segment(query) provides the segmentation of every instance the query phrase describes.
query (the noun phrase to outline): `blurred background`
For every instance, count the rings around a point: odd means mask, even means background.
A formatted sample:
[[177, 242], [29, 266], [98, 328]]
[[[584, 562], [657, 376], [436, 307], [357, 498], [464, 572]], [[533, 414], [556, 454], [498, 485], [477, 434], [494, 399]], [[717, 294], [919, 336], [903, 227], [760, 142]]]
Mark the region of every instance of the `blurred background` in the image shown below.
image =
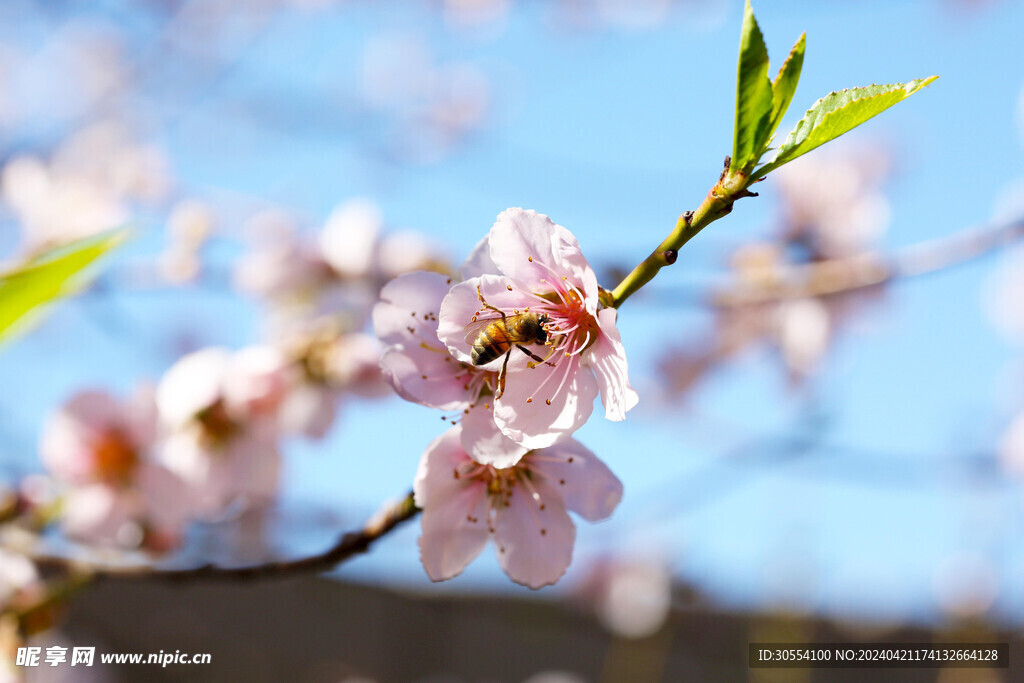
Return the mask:
[[[84, 591], [31, 635], [32, 642], [85, 644], [129, 651], [209, 650], [213, 666], [145, 671], [145, 680], [279, 680], [289, 672], [302, 681], [864, 680], [807, 670], [747, 670], [749, 641], [1016, 640], [1024, 621], [1024, 353], [1024, 252], [1014, 241], [1024, 233], [1024, 68], [1017, 56], [1024, 6], [1004, 0], [762, 3], [754, 5], [775, 66], [802, 32], [809, 34], [802, 80], [781, 132], [831, 89], [941, 75], [931, 88], [780, 171], [683, 249], [677, 262], [622, 307], [619, 323], [640, 403], [622, 424], [594, 418], [577, 434], [623, 480], [625, 497], [610, 521], [579, 525], [573, 564], [558, 585], [536, 593], [508, 582], [489, 549], [456, 580], [432, 585], [418, 561], [418, 521], [405, 525], [323, 579], [249, 587], [104, 584]], [[395, 397], [378, 375], [368, 315], [383, 282], [420, 267], [452, 272], [507, 206], [537, 209], [575, 233], [604, 286], [611, 289], [713, 185], [731, 145], [736, 50], [742, 14], [739, 0], [552, 1], [108, 0], [97, 2], [8, 0], [0, 6], [0, 261], [12, 267], [56, 245], [126, 225], [132, 233], [88, 288], [0, 351], [0, 473], [16, 508], [45, 508], [75, 488], [40, 457], [55, 415], [79, 391], [102, 391], [121, 400], [154, 385], [186, 354], [208, 348], [274, 347], [303, 372], [280, 428], [263, 442], [281, 468], [215, 514], [166, 539], [124, 524], [101, 541], [52, 513], [1, 537], [11, 547], [28, 535], [46, 551], [109, 561], [151, 561], [146, 551], [169, 550], [160, 562], [237, 564], [316, 553], [409, 489], [423, 449], [442, 431], [437, 413]], [[0, 598], [45, 589], [47, 577], [5, 555]], [[889, 671], [890, 680], [1012, 681], [1006, 670]], [[142, 680], [132, 667], [95, 667], [89, 680]], [[29, 680], [85, 680], [60, 667]]]

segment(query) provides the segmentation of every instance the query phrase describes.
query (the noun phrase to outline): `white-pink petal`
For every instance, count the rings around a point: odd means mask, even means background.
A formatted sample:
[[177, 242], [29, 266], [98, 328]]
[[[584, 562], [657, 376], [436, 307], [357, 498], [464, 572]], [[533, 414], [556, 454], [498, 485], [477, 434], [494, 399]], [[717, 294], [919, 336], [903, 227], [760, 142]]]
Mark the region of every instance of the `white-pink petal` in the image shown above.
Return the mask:
[[336, 207], [328, 218], [320, 236], [320, 245], [323, 258], [340, 274], [347, 277], [358, 277], [368, 272], [372, 268], [378, 238], [383, 222], [381, 211], [375, 203], [366, 199], [354, 199]]
[[417, 507], [425, 510], [436, 505], [441, 505], [464, 487], [465, 483], [454, 476], [454, 470], [470, 459], [461, 446], [460, 427], [456, 426], [446, 431], [432, 442], [421, 457], [413, 485], [414, 501]]
[[519, 208], [510, 208], [500, 214], [489, 234], [490, 254], [499, 271], [507, 276], [528, 283], [540, 293], [541, 280], [552, 281], [563, 276], [570, 278], [573, 284], [584, 289], [585, 294], [597, 296], [596, 277], [582, 253], [577, 239], [565, 228], [555, 223], [547, 215]]
[[592, 373], [580, 368], [579, 356], [564, 358], [554, 368], [545, 364], [508, 373], [504, 394], [495, 401], [495, 421], [503, 433], [517, 443], [531, 450], [548, 447], [574, 432], [585, 423], [592, 413], [594, 400], [598, 394], [598, 385]]
[[225, 377], [231, 361], [231, 354], [226, 348], [210, 347], [189, 354], [181, 358], [164, 374], [157, 387], [156, 400], [160, 415], [164, 423], [170, 426], [180, 426], [191, 420], [199, 412], [209, 407], [220, 398]]
[[489, 239], [485, 235], [476, 245], [460, 268], [460, 273], [463, 280], [466, 280], [488, 274], [499, 274], [499, 270], [490, 255], [490, 250]]
[[142, 542], [142, 528], [135, 519], [138, 509], [131, 504], [130, 499], [108, 485], [97, 483], [71, 489], [66, 494], [62, 511], [62, 525], [65, 532], [71, 537], [84, 542], [102, 545], [118, 545], [136, 547]]
[[508, 497], [506, 506], [497, 508], [495, 516], [495, 542], [498, 559], [502, 568], [513, 581], [534, 589], [553, 584], [563, 575], [571, 562], [575, 538], [575, 526], [569, 516], [558, 492], [535, 478], [532, 483], [536, 498], [521, 482], [512, 496]]
[[409, 401], [444, 410], [461, 410], [467, 406], [470, 398], [467, 384], [471, 379], [470, 370], [450, 355], [446, 349], [436, 349], [394, 347], [385, 352], [380, 362], [381, 369], [399, 395]]
[[439, 314], [441, 303], [451, 286], [452, 278], [436, 272], [419, 271], [400, 276], [388, 282], [380, 292], [381, 301], [374, 306], [372, 315], [374, 332], [384, 345], [403, 345], [418, 344], [422, 341], [429, 343], [437, 340], [437, 318]]
[[283, 353], [277, 348], [267, 345], [245, 347], [238, 351], [231, 357], [229, 366], [223, 377], [223, 393], [228, 409], [234, 417], [243, 420], [274, 414], [285, 398], [289, 387], [288, 362]]
[[528, 464], [531, 469], [540, 473], [546, 483], [559, 492], [567, 508], [588, 521], [594, 522], [608, 518], [622, 499], [623, 491], [622, 483], [601, 460], [575, 439], [568, 439], [529, 457]]
[[312, 439], [322, 439], [334, 423], [339, 409], [339, 398], [337, 392], [321, 385], [303, 382], [297, 385], [289, 391], [280, 408], [279, 415], [279, 423], [283, 432], [289, 434], [299, 434]]
[[492, 410], [481, 405], [469, 409], [461, 418], [461, 443], [463, 448], [472, 459], [481, 464], [490, 465], [500, 469], [513, 466], [527, 453], [528, 449], [511, 440], [500, 431], [495, 422]]
[[60, 479], [70, 482], [79, 483], [92, 479], [95, 474], [94, 442], [107, 430], [118, 422], [117, 403], [107, 394], [97, 391], [88, 391], [76, 395], [45, 423], [40, 441], [40, 455], [47, 468]]
[[177, 538], [182, 534], [185, 525], [191, 515], [186, 484], [182, 479], [163, 466], [151, 463], [145, 463], [140, 466], [136, 476], [137, 489], [146, 506], [145, 521], [161, 534]]
[[461, 428], [457, 426], [448, 430], [429, 445], [421, 458], [413, 486], [415, 504], [423, 510], [421, 522], [422, 534], [419, 540], [421, 559], [428, 574], [435, 581], [445, 580], [458, 574], [481, 551], [489, 536], [486, 487], [482, 482], [457, 476], [456, 470], [470, 461], [461, 444]]
[[423, 565], [427, 573], [433, 581], [447, 580], [457, 575], [482, 551], [490, 535], [488, 524], [485, 485], [480, 482], [465, 482], [462, 488], [457, 490], [448, 498], [425, 509], [422, 515], [421, 526], [422, 532], [418, 542]]
[[629, 384], [627, 362], [624, 348], [615, 323], [617, 314], [615, 309], [607, 308], [597, 312], [600, 330], [595, 343], [587, 353], [586, 362], [592, 368], [598, 384], [608, 420], [620, 421], [625, 419], [625, 413], [638, 403], [638, 395]]

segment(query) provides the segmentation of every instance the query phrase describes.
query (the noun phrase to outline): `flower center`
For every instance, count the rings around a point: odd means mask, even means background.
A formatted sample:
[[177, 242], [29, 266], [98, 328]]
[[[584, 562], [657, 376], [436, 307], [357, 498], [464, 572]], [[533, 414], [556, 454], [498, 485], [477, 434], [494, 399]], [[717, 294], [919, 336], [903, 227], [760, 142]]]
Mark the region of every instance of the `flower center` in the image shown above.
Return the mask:
[[553, 292], [543, 294], [533, 293], [544, 302], [532, 309], [547, 316], [548, 321], [545, 326], [553, 351], [552, 361], [558, 362], [556, 357], [578, 355], [591, 346], [596, 340], [598, 325], [594, 316], [587, 310], [583, 295], [573, 286], [562, 281], [562, 286]]
[[115, 482], [126, 482], [131, 476], [139, 460], [138, 455], [127, 436], [120, 429], [109, 429], [97, 438], [93, 445], [93, 457], [95, 466], [101, 478]]
[[197, 414], [196, 419], [202, 429], [203, 437], [211, 443], [218, 446], [222, 445], [240, 431], [240, 426], [229, 414], [223, 398], [217, 401]]

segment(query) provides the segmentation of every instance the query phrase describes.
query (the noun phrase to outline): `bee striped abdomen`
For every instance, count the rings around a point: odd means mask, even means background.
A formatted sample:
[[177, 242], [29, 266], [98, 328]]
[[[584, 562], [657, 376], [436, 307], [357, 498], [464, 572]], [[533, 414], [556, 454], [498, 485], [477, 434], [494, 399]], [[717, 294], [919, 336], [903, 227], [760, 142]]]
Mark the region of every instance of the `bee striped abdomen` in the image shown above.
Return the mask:
[[500, 323], [493, 323], [481, 330], [472, 346], [471, 359], [474, 365], [478, 366], [487, 364], [508, 352], [512, 343], [507, 331]]

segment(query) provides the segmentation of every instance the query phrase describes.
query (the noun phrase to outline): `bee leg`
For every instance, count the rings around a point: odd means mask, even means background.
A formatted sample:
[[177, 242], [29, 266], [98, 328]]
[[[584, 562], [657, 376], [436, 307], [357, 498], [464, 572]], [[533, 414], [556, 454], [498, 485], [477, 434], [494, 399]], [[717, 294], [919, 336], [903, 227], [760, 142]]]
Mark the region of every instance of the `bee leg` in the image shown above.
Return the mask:
[[495, 394], [495, 398], [501, 398], [505, 390], [506, 374], [508, 361], [511, 355], [511, 347], [508, 352], [506, 352], [502, 367], [498, 376], [498, 384], [497, 393]]
[[555, 364], [548, 361], [555, 352], [553, 347], [546, 357], [542, 358], [532, 352], [523, 346], [517, 344], [516, 346], [522, 351], [537, 362], [528, 364], [530, 368], [534, 368], [540, 364], [546, 364], [554, 368]]
[[[516, 344], [516, 347], [539, 364], [544, 362], [545, 360], [534, 353], [522, 345], [520, 344]], [[536, 364], [530, 363], [528, 367], [536, 367]]]
[[486, 302], [478, 284], [477, 289], [477, 293], [479, 301], [481, 302], [484, 308], [492, 310], [498, 313], [501, 317], [503, 325], [507, 324], [506, 317], [505, 313], [502, 310], [495, 307]]

